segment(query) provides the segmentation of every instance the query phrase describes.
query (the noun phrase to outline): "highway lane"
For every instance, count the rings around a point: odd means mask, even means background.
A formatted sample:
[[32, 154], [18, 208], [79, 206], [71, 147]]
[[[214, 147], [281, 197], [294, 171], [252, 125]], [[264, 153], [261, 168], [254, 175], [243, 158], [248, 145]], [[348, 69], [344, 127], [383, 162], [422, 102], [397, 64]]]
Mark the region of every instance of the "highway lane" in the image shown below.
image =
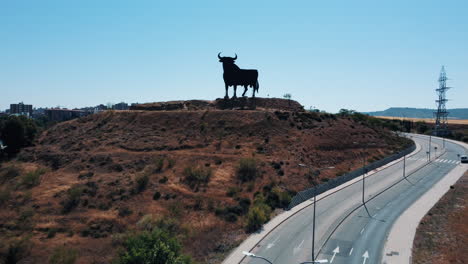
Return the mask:
[[[334, 264], [338, 261], [345, 261], [347, 252], [348, 257], [354, 257], [353, 252], [349, 253], [358, 239], [363, 239], [370, 234], [369, 230], [376, 224], [369, 223], [368, 218], [360, 209], [344, 220], [354, 209], [359, 207], [361, 203], [362, 182], [358, 182], [344, 189], [317, 202], [316, 235], [316, 245], [315, 250], [316, 254], [322, 249], [318, 258], [331, 260], [333, 256]], [[299, 263], [311, 260], [312, 228], [312, 220], [313, 206], [306, 208], [279, 226], [268, 235], [261, 242], [252, 252], [265, 257], [274, 263]], [[399, 162], [392, 166], [376, 173], [366, 178], [366, 200], [372, 199], [369, 205], [373, 215], [386, 206], [385, 202], [380, 201], [376, 195], [402, 179], [403, 167], [403, 162]], [[420, 151], [406, 160], [406, 171], [410, 173], [427, 163], [427, 152], [429, 145], [427, 139], [416, 135], [415, 140], [422, 147]], [[397, 188], [393, 188], [380, 195], [383, 200], [393, 200], [392, 195], [396, 195], [402, 191]], [[342, 238], [338, 235], [345, 231], [341, 227], [331, 234], [342, 220], [344, 225], [351, 223], [352, 230]], [[431, 148], [438, 147], [438, 155], [442, 153], [442, 143], [435, 139], [432, 143]], [[241, 263], [265, 263], [263, 260], [247, 258]], [[440, 162], [445, 169], [456, 165], [454, 160], [449, 162]], [[333, 255], [334, 245], [340, 246], [340, 252]], [[417, 181], [416, 172], [409, 177], [413, 181]], [[452, 160], [456, 159], [449, 153], [445, 155]], [[452, 148], [450, 143], [446, 142], [447, 149]], [[405, 180], [405, 184], [409, 186], [413, 184]], [[369, 222], [388, 223], [373, 220]], [[366, 226], [370, 227], [366, 232]], [[348, 219], [357, 219], [352, 221]]]
[[[340, 254], [336, 254], [332, 263], [381, 263], [383, 249], [387, 235], [393, 224], [402, 213], [415, 201], [420, 197], [445, 175], [458, 165], [458, 158], [457, 154], [465, 153], [465, 149], [458, 145], [446, 142], [446, 152], [433, 162], [419, 170], [408, 176], [408, 180], [404, 180], [400, 182], [387, 191], [376, 197], [368, 202], [367, 206], [371, 214], [372, 218], [367, 217], [367, 214], [362, 207], [345, 220], [331, 237], [319, 254], [319, 258], [327, 258], [327, 256], [333, 256], [333, 250], [340, 246]], [[436, 139], [437, 144], [441, 144], [440, 140]], [[392, 252], [388, 254], [398, 254], [398, 252]]]

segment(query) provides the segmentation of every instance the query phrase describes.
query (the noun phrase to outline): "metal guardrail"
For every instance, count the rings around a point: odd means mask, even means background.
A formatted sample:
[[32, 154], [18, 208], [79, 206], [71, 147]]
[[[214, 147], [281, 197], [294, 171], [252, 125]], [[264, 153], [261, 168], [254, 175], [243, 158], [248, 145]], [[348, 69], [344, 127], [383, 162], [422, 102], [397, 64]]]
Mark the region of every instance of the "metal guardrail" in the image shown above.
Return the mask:
[[[410, 153], [415, 150], [416, 146], [413, 142], [412, 146], [411, 146], [399, 152], [386, 157], [380, 160], [373, 162], [369, 164], [363, 168], [360, 168], [337, 177], [329, 180], [328, 182], [322, 183], [316, 186], [316, 196], [338, 186], [359, 176], [365, 173], [365, 172], [373, 170], [391, 162], [404, 156]], [[288, 210], [289, 210], [301, 203], [310, 199], [314, 196], [314, 187], [298, 192], [292, 199], [289, 205]]]

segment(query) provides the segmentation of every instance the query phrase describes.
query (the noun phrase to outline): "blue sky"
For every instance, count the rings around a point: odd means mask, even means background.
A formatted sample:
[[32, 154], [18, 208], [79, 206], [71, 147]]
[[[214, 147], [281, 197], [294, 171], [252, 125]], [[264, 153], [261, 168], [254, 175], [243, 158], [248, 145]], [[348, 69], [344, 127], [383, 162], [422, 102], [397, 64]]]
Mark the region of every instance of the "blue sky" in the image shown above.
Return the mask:
[[392, 106], [424, 107], [433, 108], [440, 66], [445, 64], [452, 88], [448, 93], [448, 108], [468, 107], [468, 1], [462, 1], [280, 1], [158, 1], [99, 1], [91, 0], [69, 1], [0, 1], [0, 109], [7, 109], [10, 103], [21, 101], [38, 106], [80, 107], [112, 102], [145, 102], [187, 99], [213, 99], [225, 96], [222, 76], [222, 67], [215, 56], [221, 51], [226, 55], [238, 54], [237, 66], [259, 69], [260, 97], [280, 97], [287, 92], [307, 108], [311, 106], [331, 112], [344, 108], [362, 111], [382, 110]]

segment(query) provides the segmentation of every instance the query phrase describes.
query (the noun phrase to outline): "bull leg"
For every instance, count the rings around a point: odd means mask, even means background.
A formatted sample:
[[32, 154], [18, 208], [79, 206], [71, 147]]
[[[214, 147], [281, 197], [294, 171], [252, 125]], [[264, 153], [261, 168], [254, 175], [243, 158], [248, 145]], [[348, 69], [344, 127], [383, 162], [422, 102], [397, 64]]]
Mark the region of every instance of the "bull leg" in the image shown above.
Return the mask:
[[242, 95], [244, 97], [248, 89], [248, 86], [246, 85], [244, 85], [244, 91]]
[[234, 93], [233, 98], [237, 98], [236, 94], [237, 86], [238, 85], [234, 85]]
[[228, 92], [228, 84], [225, 84], [225, 89], [226, 93], [224, 98], [227, 99], [229, 99]]
[[252, 90], [253, 90], [252, 98], [255, 98], [255, 88], [254, 85]]

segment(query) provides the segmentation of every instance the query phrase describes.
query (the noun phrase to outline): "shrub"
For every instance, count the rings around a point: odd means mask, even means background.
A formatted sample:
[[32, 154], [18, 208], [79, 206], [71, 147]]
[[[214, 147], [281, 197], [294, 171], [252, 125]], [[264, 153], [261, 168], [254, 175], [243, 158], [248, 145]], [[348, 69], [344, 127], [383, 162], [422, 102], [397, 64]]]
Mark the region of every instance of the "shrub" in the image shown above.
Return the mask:
[[145, 190], [149, 181], [149, 177], [148, 174], [144, 173], [139, 175], [136, 177], [136, 192], [139, 193]]
[[7, 245], [7, 248], [6, 253], [4, 256], [4, 262], [5, 264], [10, 263], [18, 263], [24, 258], [28, 256], [31, 248], [31, 244], [29, 241], [30, 235], [29, 235], [24, 238], [19, 239], [12, 242]]
[[159, 200], [161, 196], [161, 193], [158, 191], [156, 191], [153, 196], [153, 200]]
[[162, 157], [163, 158], [159, 158], [155, 160], [155, 165], [154, 172], [157, 173], [161, 172], [163, 170], [164, 164], [164, 158]]
[[51, 238], [55, 237], [56, 233], [57, 233], [57, 229], [53, 228], [50, 228], [47, 232], [47, 238]]
[[166, 264], [187, 264], [192, 263], [189, 257], [185, 256], [181, 253], [181, 246], [177, 239], [171, 236], [166, 232], [160, 229], [154, 229], [152, 232], [144, 231], [138, 234], [129, 237], [124, 243], [125, 252], [120, 253], [117, 263], [122, 264], [134, 264], [138, 263], [159, 264], [165, 263]]
[[265, 203], [271, 207], [272, 209], [277, 208], [286, 208], [288, 207], [291, 200], [291, 197], [287, 191], [283, 191], [279, 188], [277, 187], [273, 187], [267, 194]]
[[31, 188], [35, 186], [39, 185], [40, 181], [40, 176], [44, 174], [46, 172], [45, 169], [42, 169], [40, 168], [33, 171], [29, 172], [22, 176], [21, 175], [20, 184], [21, 186], [25, 186], [27, 188]]
[[216, 208], [215, 210], [215, 214], [219, 217], [223, 218], [224, 220], [229, 222], [233, 222], [237, 221], [237, 216], [241, 216], [246, 214], [249, 210], [251, 204], [250, 199], [246, 198], [242, 198], [238, 201], [238, 205], [230, 206], [228, 206], [224, 208]]
[[227, 193], [225, 194], [229, 197], [233, 197], [240, 192], [240, 188], [236, 187], [229, 187]]
[[62, 213], [67, 213], [74, 209], [75, 207], [79, 205], [80, 199], [82, 194], [84, 190], [83, 186], [80, 185], [76, 185], [72, 187], [67, 191], [67, 196], [63, 203]]
[[249, 210], [251, 203], [250, 199], [248, 198], [241, 198], [239, 201], [239, 205], [242, 209], [242, 214], [246, 214]]
[[76, 250], [71, 248], [68, 248], [64, 246], [60, 246], [60, 247], [55, 248], [51, 256], [50, 255], [49, 263], [52, 264], [71, 264], [75, 263], [78, 255]]
[[243, 182], [251, 181], [255, 179], [258, 176], [259, 172], [258, 172], [256, 160], [253, 158], [243, 158], [239, 160], [239, 165], [237, 169], [237, 177]]
[[211, 168], [201, 167], [186, 167], [183, 173], [185, 177], [185, 181], [189, 186], [190, 188], [195, 189], [199, 187], [201, 185], [206, 185], [209, 181], [212, 175], [212, 171]]
[[271, 209], [265, 204], [257, 204], [250, 208], [247, 217], [246, 231], [250, 233], [259, 230], [262, 226], [262, 225], [268, 221], [270, 217]]
[[165, 176], [159, 180], [159, 183], [163, 184], [167, 182], [168, 180], [167, 176]]
[[168, 168], [173, 168], [176, 162], [174, 159], [168, 159]]
[[0, 205], [4, 204], [5, 203], [10, 199], [11, 195], [11, 193], [9, 189], [7, 188], [0, 188]]
[[118, 215], [122, 217], [130, 215], [133, 213], [128, 207], [124, 206], [122, 208], [121, 206], [118, 210]]

